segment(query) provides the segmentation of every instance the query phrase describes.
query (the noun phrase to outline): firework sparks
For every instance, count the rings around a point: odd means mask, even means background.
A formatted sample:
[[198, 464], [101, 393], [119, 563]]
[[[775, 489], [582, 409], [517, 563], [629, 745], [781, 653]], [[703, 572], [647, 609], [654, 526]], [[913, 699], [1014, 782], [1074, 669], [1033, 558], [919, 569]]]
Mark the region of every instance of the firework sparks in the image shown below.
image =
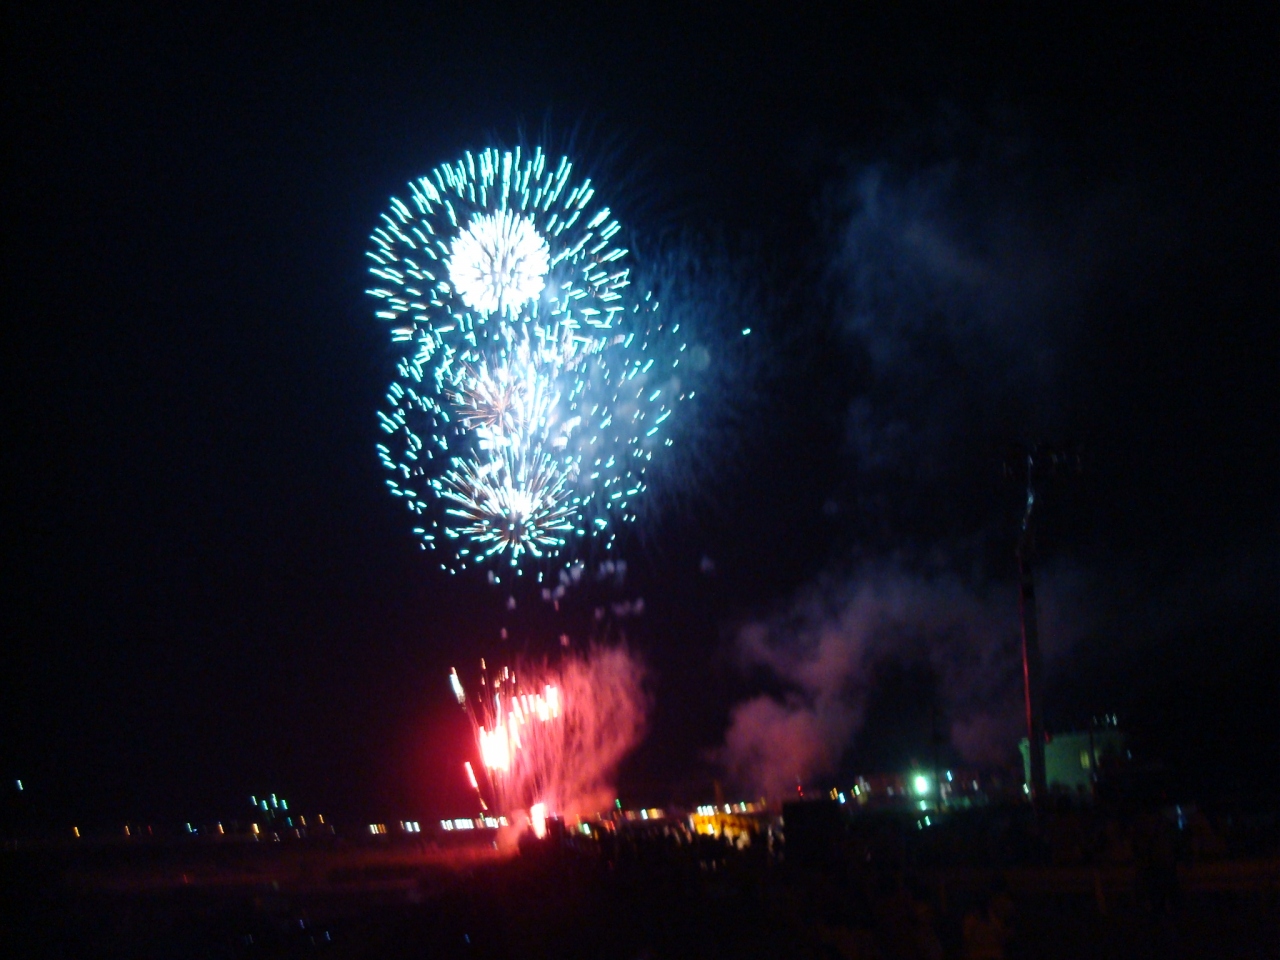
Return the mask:
[[470, 537], [479, 553], [486, 557], [506, 551], [514, 566], [525, 553], [538, 557], [564, 546], [563, 534], [572, 529], [571, 521], [573, 506], [567, 495], [568, 476], [547, 455], [540, 453], [529, 459], [505, 451], [496, 458], [477, 464], [466, 460], [433, 486], [443, 499], [451, 503], [446, 513], [455, 520], [451, 535]]
[[578, 538], [597, 537], [611, 547], [618, 523], [632, 520], [654, 450], [669, 442], [661, 427], [681, 397], [679, 324], [664, 328], [654, 299], [630, 291], [625, 249], [615, 243], [621, 228], [607, 207], [598, 203], [590, 180], [575, 181], [567, 157], [551, 168], [540, 149], [527, 154], [518, 149], [471, 154], [410, 184], [410, 203], [395, 199], [370, 239], [376, 315], [390, 323], [393, 343], [404, 349], [380, 419], [386, 440], [377, 447], [392, 491], [423, 521], [414, 531], [425, 546], [442, 550], [442, 567], [453, 572], [481, 563], [505, 562], [519, 575], [525, 559], [555, 559]]
[[541, 293], [549, 266], [549, 246], [530, 221], [507, 210], [500, 210], [492, 216], [479, 215], [452, 242], [447, 267], [449, 280], [466, 306], [485, 314], [504, 310], [514, 314]]
[[[534, 820], [554, 814], [595, 812], [606, 807], [612, 792], [609, 780], [621, 759], [639, 741], [644, 729], [646, 702], [642, 688], [643, 668], [625, 648], [594, 647], [585, 655], [567, 657], [556, 667], [522, 667], [519, 672], [505, 667], [491, 677], [482, 660], [481, 694], [475, 698], [459, 695], [460, 681], [454, 690], [470, 719], [495, 810], [505, 813], [528, 811]], [[474, 779], [475, 773], [468, 764], [468, 776]]]

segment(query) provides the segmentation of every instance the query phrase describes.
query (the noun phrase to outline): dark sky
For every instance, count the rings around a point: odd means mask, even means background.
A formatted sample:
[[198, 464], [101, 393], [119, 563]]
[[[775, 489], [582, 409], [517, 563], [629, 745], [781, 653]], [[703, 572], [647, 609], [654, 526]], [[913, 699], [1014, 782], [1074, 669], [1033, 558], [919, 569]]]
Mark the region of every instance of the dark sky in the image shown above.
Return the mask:
[[[393, 354], [364, 294], [365, 239], [388, 197], [433, 166], [497, 140], [572, 145], [644, 251], [684, 232], [683, 255], [714, 253], [707, 312], [755, 318], [759, 346], [746, 355], [705, 333], [712, 357], [734, 363], [676, 502], [636, 533], [625, 597], [644, 596], [647, 613], [617, 626], [652, 667], [652, 734], [622, 773], [622, 792], [653, 803], [696, 792], [732, 758], [722, 748], [734, 706], [763, 696], [824, 725], [832, 771], [907, 761], [885, 745], [937, 706], [975, 742], [1000, 730], [1018, 696], [998, 656], [1017, 637], [1012, 550], [1020, 493], [999, 477], [1005, 443], [1043, 439], [1084, 444], [1084, 474], [1045, 493], [1041, 530], [1050, 723], [1062, 730], [1112, 708], [1175, 770], [1252, 789], [1277, 783], [1277, 298], [1275, 12], [1242, 4], [1151, 12], [1148, 5], [830, 5], [842, 12], [619, 9], [424, 3], [415, 5], [32, 5], [9, 16], [5, 505], [9, 533], [1, 764], [66, 819], [224, 815], [251, 793], [276, 790], [309, 809], [426, 817], [466, 803], [458, 765], [467, 735], [444, 682], [448, 666], [586, 636], [589, 609], [508, 611], [482, 579], [444, 582], [385, 489], [372, 444]], [[866, 603], [866, 584], [930, 614], [883, 617], [828, 680], [814, 680], [814, 637]]]

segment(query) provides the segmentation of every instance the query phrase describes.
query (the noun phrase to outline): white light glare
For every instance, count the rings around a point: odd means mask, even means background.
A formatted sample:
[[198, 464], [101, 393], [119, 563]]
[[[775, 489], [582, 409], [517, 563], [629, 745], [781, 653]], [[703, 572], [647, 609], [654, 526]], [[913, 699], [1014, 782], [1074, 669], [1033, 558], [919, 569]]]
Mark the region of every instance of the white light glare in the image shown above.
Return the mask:
[[466, 306], [485, 315], [500, 311], [514, 314], [542, 292], [550, 263], [548, 244], [529, 220], [505, 209], [490, 215], [479, 215], [452, 241], [448, 269], [450, 282]]

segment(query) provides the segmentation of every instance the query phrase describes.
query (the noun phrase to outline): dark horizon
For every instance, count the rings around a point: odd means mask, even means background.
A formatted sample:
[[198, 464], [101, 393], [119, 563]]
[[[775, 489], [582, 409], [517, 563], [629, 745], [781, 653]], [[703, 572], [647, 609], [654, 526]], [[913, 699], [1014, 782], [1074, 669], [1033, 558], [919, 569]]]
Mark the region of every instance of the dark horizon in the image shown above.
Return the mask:
[[[946, 718], [949, 747], [986, 765], [1015, 756], [1019, 705], [1015, 544], [1022, 493], [1000, 473], [1009, 442], [1080, 443], [1082, 475], [1045, 488], [1037, 523], [1049, 729], [1067, 731], [1111, 711], [1192, 795], [1273, 795], [1280, 785], [1278, 533], [1274, 10], [989, 7], [972, 13], [944, 3], [819, 15], [568, 14], [483, 4], [438, 11], [392, 4], [375, 12], [43, 7], [12, 16], [8, 423], [5, 476], [10, 535], [1, 769], [69, 822], [220, 816], [263, 790], [336, 817], [446, 816], [470, 802], [460, 762], [473, 748], [446, 679], [480, 660], [583, 648], [597, 628], [626, 641], [650, 667], [650, 734], [619, 771], [619, 795], [654, 804], [719, 779], [744, 793], [763, 775], [725, 740], [785, 753], [803, 728], [822, 783], [930, 750], [930, 717]], [[567, 150], [610, 198], [641, 266], [656, 250], [707, 266], [692, 289], [720, 390], [684, 434], [669, 478], [622, 546], [626, 583], [570, 596], [559, 612], [525, 595], [513, 611], [481, 575], [449, 577], [415, 544], [405, 510], [387, 494], [373, 444], [393, 355], [366, 295], [365, 241], [389, 195], [462, 151], [520, 142]], [[639, 598], [644, 614], [595, 618], [595, 608]], [[746, 704], [795, 726], [749, 725]], [[728, 337], [751, 325], [750, 348]]]

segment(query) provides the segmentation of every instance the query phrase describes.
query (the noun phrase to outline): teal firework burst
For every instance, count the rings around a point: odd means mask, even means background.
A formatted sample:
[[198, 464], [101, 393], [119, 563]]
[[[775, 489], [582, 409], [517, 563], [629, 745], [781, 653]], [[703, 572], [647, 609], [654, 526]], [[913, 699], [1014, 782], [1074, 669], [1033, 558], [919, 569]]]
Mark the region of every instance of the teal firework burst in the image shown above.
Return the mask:
[[439, 550], [442, 568], [454, 572], [479, 564], [519, 574], [560, 561], [577, 540], [590, 538], [612, 547], [620, 524], [632, 520], [654, 452], [669, 442], [662, 427], [682, 395], [678, 369], [683, 349], [677, 324], [665, 328], [656, 299], [632, 287], [620, 225], [588, 179], [576, 180], [567, 157], [552, 166], [540, 148], [528, 153], [518, 149], [467, 154], [456, 164], [439, 166], [409, 186], [408, 202], [394, 198], [371, 237], [372, 295], [401, 355], [379, 419], [385, 437], [377, 448], [391, 489], [421, 521], [414, 529], [424, 547]]

